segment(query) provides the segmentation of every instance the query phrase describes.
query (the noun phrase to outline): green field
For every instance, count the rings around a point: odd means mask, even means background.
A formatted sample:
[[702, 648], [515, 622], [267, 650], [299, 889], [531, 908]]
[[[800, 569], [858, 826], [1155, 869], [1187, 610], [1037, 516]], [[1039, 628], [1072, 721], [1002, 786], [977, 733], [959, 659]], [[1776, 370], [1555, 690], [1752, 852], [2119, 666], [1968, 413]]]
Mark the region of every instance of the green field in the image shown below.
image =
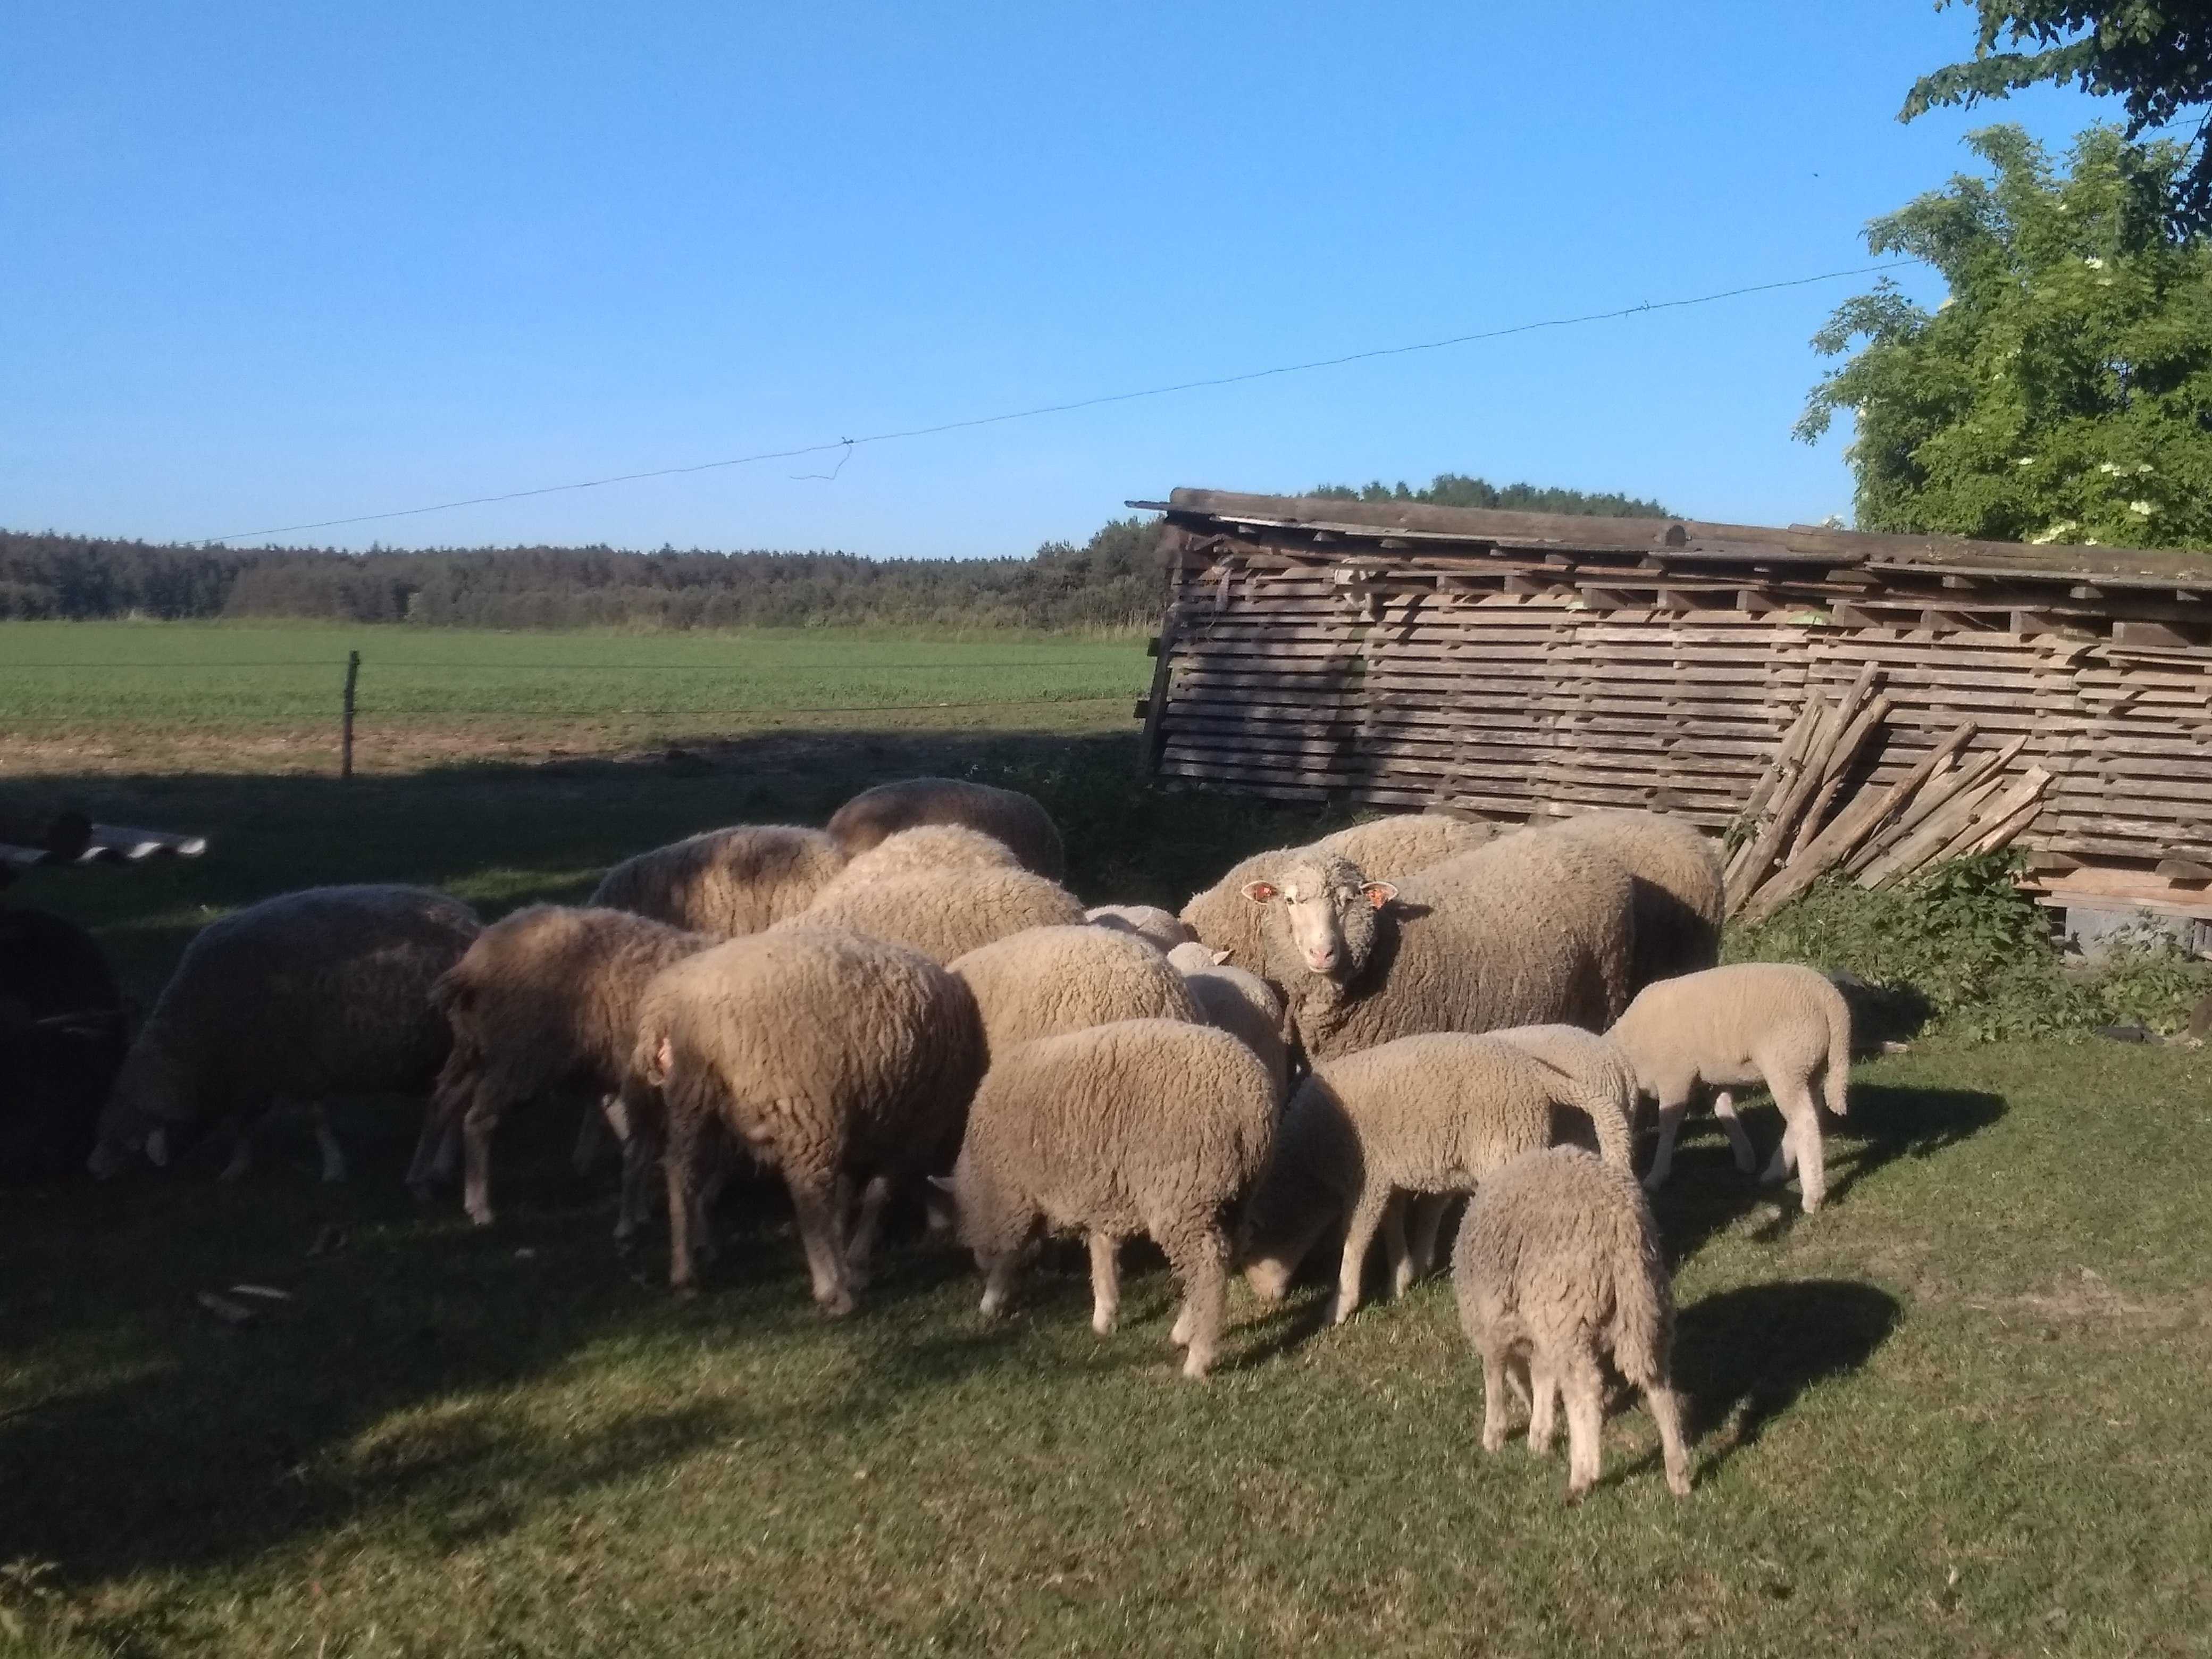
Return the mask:
[[[416, 1125], [404, 1103], [355, 1102], [340, 1115], [356, 1178], [325, 1188], [303, 1127], [281, 1122], [246, 1182], [218, 1186], [204, 1161], [52, 1192], [0, 1191], [0, 1655], [484, 1656], [909, 1653], [2193, 1653], [2212, 1629], [2212, 1438], [2201, 1427], [2212, 1346], [2212, 1060], [2183, 1049], [1933, 1041], [1863, 1066], [1830, 1145], [1832, 1207], [1808, 1221], [1738, 1177], [1711, 1121], [1694, 1121], [1657, 1212], [1679, 1279], [1678, 1376], [1692, 1397], [1698, 1488], [1673, 1500], [1640, 1409], [1607, 1425], [1606, 1480], [1570, 1510], [1561, 1462], [1480, 1452], [1480, 1382], [1441, 1281], [1325, 1331], [1317, 1282], [1274, 1311], [1234, 1291], [1223, 1367], [1207, 1385], [1184, 1384], [1165, 1339], [1172, 1290], [1158, 1262], [1133, 1254], [1120, 1333], [1093, 1337], [1081, 1252], [1048, 1252], [1005, 1323], [980, 1324], [972, 1266], [905, 1232], [853, 1319], [814, 1314], [785, 1203], [771, 1186], [733, 1193], [721, 1211], [727, 1247], [696, 1304], [667, 1299], [661, 1256], [616, 1255], [610, 1183], [567, 1173], [568, 1109], [514, 1115], [499, 1151], [500, 1225], [471, 1230], [451, 1201], [418, 1211], [398, 1183]], [[705, 745], [678, 766], [651, 748], [526, 762], [456, 752], [354, 780], [270, 771], [250, 745], [182, 751], [198, 713], [179, 675], [145, 682], [165, 719], [79, 772], [54, 748], [33, 779], [0, 773], [0, 808], [70, 798], [104, 818], [206, 830], [205, 860], [129, 869], [37, 871], [9, 895], [91, 922], [143, 998], [204, 918], [271, 891], [333, 879], [434, 881], [496, 913], [535, 898], [577, 898], [616, 857], [718, 822], [820, 819], [855, 787], [914, 771], [958, 771], [1035, 790], [1067, 830], [1073, 884], [1084, 897], [1176, 901], [1242, 854], [1341, 820], [1136, 786], [1126, 705], [1085, 732], [1056, 704], [1013, 705], [987, 731], [861, 714]], [[485, 635], [520, 661], [712, 649], [730, 641]], [[245, 1329], [209, 1318], [193, 1297], [246, 1281], [294, 1294]], [[160, 651], [281, 646], [326, 630], [183, 630]], [[160, 629], [0, 630], [0, 664], [18, 639], [161, 640]], [[1745, 1113], [1763, 1147], [1778, 1130], [1764, 1103]], [[880, 694], [919, 703], [920, 669]]]

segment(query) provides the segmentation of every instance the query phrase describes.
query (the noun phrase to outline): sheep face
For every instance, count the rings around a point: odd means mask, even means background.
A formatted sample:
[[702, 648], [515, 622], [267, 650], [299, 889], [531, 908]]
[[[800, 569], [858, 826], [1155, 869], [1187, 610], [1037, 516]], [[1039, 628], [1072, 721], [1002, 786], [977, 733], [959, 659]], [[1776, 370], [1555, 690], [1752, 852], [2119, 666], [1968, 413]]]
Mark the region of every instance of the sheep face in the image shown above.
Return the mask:
[[1273, 961], [1337, 980], [1347, 980], [1365, 965], [1372, 952], [1378, 929], [1377, 913], [1396, 896], [1396, 888], [1389, 883], [1367, 881], [1355, 865], [1340, 857], [1297, 860], [1283, 869], [1275, 879], [1249, 882], [1242, 890], [1248, 900], [1266, 908]]
[[127, 1056], [100, 1117], [97, 1140], [88, 1167], [92, 1175], [103, 1179], [117, 1172], [127, 1157], [144, 1149], [156, 1164], [166, 1163], [172, 1129], [194, 1123], [198, 1115], [179, 1085], [178, 1073], [157, 1038], [143, 1035]]

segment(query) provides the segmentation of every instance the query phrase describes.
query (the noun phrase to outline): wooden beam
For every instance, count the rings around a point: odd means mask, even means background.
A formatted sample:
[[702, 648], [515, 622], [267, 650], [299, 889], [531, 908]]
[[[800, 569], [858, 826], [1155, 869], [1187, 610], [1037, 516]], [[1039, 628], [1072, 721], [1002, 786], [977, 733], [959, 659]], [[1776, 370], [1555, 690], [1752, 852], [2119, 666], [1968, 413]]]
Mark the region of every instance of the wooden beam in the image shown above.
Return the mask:
[[2180, 629], [2165, 623], [2140, 620], [2120, 620], [2113, 625], [2112, 638], [2115, 644], [2175, 647], [2190, 647], [2200, 642]]
[[2212, 866], [2196, 860], [2177, 857], [2170, 857], [2159, 861], [2154, 867], [2154, 874], [2173, 881], [2201, 884], [2212, 881]]

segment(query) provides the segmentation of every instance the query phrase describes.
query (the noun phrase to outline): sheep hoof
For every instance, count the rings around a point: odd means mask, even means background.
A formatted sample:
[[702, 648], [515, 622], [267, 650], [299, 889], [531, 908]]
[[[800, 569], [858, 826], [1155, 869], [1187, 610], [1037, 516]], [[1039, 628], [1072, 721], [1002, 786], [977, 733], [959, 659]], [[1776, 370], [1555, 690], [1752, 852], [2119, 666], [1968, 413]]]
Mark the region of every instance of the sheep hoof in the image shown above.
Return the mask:
[[494, 1224], [495, 1215], [489, 1206], [469, 1206], [467, 1212], [470, 1219], [473, 1224], [478, 1227], [489, 1227]]
[[1095, 1311], [1091, 1323], [1095, 1334], [1103, 1338], [1112, 1334], [1116, 1326], [1116, 1314], [1103, 1310]]
[[1194, 1349], [1188, 1354], [1180, 1373], [1187, 1381], [1201, 1382], [1206, 1380], [1211, 1369], [1212, 1356], [1200, 1356]]
[[[1648, 1193], [1656, 1193], [1664, 1185], [1666, 1176], [1663, 1172], [1656, 1170], [1647, 1173], [1642, 1182], [1644, 1189]], [[1746, 1166], [1747, 1173], [1749, 1166]]]
[[824, 1316], [831, 1318], [842, 1318], [850, 1315], [857, 1305], [849, 1291], [841, 1291], [830, 1297], [818, 1299], [818, 1304]]
[[1691, 1494], [1692, 1483], [1690, 1474], [1686, 1471], [1669, 1470], [1666, 1477], [1669, 1489], [1676, 1498], [1686, 1498]]
[[1740, 1172], [1747, 1175], [1752, 1174], [1756, 1167], [1755, 1154], [1747, 1147], [1738, 1151], [1735, 1156], [1735, 1165]]
[[698, 1286], [695, 1283], [687, 1282], [671, 1285], [672, 1297], [679, 1301], [696, 1300], [700, 1293]]

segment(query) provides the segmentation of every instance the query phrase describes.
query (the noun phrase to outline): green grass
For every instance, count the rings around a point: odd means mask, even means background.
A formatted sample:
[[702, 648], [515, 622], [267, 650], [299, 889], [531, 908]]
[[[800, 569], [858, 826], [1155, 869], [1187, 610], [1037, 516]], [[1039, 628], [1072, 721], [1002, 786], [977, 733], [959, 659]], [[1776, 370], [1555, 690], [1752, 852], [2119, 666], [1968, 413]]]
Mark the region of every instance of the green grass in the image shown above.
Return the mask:
[[[973, 1267], [903, 1232], [856, 1316], [832, 1324], [812, 1312], [786, 1206], [772, 1187], [732, 1194], [707, 1295], [679, 1306], [658, 1288], [665, 1259], [616, 1255], [608, 1184], [566, 1174], [567, 1109], [514, 1115], [500, 1148], [501, 1224], [473, 1231], [450, 1202], [417, 1211], [398, 1185], [415, 1122], [404, 1103], [358, 1102], [341, 1117], [356, 1177], [325, 1189], [301, 1127], [278, 1125], [255, 1173], [227, 1188], [201, 1164], [55, 1191], [0, 1191], [0, 1655], [426, 1656], [895, 1652], [2118, 1654], [2202, 1652], [2212, 1622], [2212, 1441], [2201, 1426], [2212, 1341], [2212, 1062], [2185, 1050], [1943, 1039], [1865, 1066], [1830, 1146], [1832, 1207], [1808, 1222], [1737, 1176], [1710, 1121], [1693, 1122], [1657, 1212], [1679, 1274], [1678, 1376], [1692, 1395], [1698, 1489], [1671, 1499], [1640, 1409], [1608, 1424], [1605, 1482], [1569, 1510], [1561, 1463], [1479, 1451], [1480, 1378], [1441, 1281], [1322, 1331], [1319, 1284], [1273, 1311], [1234, 1291], [1224, 1366], [1203, 1387], [1182, 1382], [1165, 1339], [1172, 1290], [1158, 1261], [1133, 1253], [1121, 1332], [1093, 1338], [1080, 1252], [1049, 1252], [1006, 1322], [981, 1325]], [[91, 922], [143, 997], [201, 920], [252, 898], [318, 880], [434, 880], [495, 910], [581, 893], [614, 857], [708, 823], [822, 816], [854, 787], [913, 771], [958, 771], [1035, 788], [1068, 829], [1073, 884], [1087, 898], [1176, 899], [1241, 854], [1340, 820], [1131, 785], [1129, 736], [1061, 732], [1041, 708], [1026, 732], [784, 731], [702, 749], [705, 769], [649, 758], [451, 765], [352, 781], [175, 767], [156, 744], [136, 769], [0, 782], [0, 809], [66, 796], [106, 818], [206, 830], [213, 850], [194, 864], [33, 872], [12, 895]], [[221, 1325], [192, 1298], [244, 1280], [295, 1294], [246, 1329]], [[1764, 1148], [1778, 1127], [1764, 1105], [1746, 1114]]]
[[534, 723], [623, 719], [685, 725], [797, 714], [1079, 703], [1125, 704], [1150, 681], [1141, 641], [1079, 638], [923, 640], [874, 634], [792, 631], [646, 635], [611, 632], [503, 633], [373, 627], [0, 623], [0, 731], [185, 725], [199, 731], [319, 724], [335, 727], [348, 651], [362, 653], [357, 709], [365, 734], [380, 726], [524, 720]]

